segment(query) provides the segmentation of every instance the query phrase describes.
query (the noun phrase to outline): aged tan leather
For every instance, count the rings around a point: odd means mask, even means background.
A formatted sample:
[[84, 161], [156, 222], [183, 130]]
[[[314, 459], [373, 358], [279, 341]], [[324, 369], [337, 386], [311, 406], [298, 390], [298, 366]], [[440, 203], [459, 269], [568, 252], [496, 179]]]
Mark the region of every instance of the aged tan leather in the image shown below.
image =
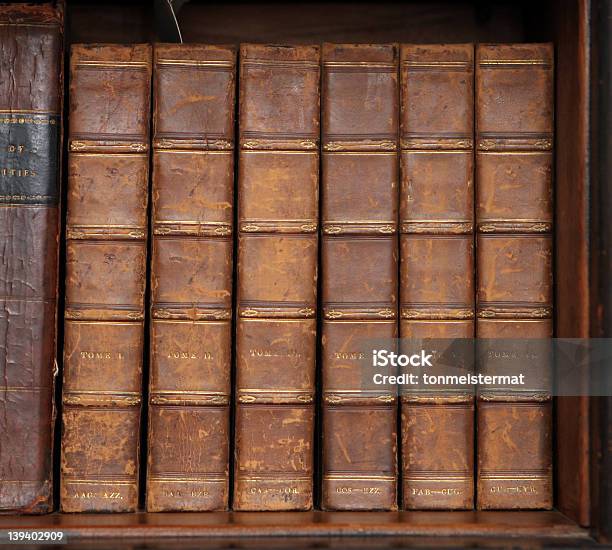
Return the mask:
[[[403, 508], [414, 510], [471, 509], [474, 504], [474, 391], [460, 390], [452, 388], [416, 389], [405, 388], [401, 396], [401, 433]], [[402, 337], [418, 350], [422, 348], [441, 357], [459, 339], [468, 339], [461, 346], [464, 364], [455, 363], [449, 368], [441, 368], [435, 360], [433, 366], [428, 368], [428, 374], [460, 374], [468, 371], [473, 364], [472, 349], [474, 329], [474, 319], [449, 319], [445, 320], [423, 319], [412, 320], [401, 319]]]
[[318, 240], [319, 96], [320, 52], [318, 46], [274, 46], [243, 44], [240, 49], [237, 296], [236, 359], [235, 473], [233, 507], [237, 510], [308, 510], [313, 505], [313, 445], [314, 421], [317, 254]]
[[0, 9], [0, 233], [0, 461], [0, 513], [44, 513], [52, 511], [52, 457], [54, 414], [53, 395], [56, 349], [56, 325], [60, 184], [60, 170], [62, 129], [64, 5], [60, 4], [1, 4]]
[[229, 486], [229, 408], [230, 402], [233, 227], [234, 125], [236, 52], [233, 47], [190, 45], [156, 44], [154, 50], [152, 222], [150, 377], [146, 506], [148, 511], [194, 511], [227, 509]]
[[[477, 337], [510, 339], [547, 338], [552, 337], [552, 173], [553, 113], [553, 48], [551, 44], [515, 44], [511, 45], [480, 45], [476, 51], [476, 220], [478, 232], [477, 245]], [[543, 388], [526, 388], [521, 392], [511, 393], [480, 391], [478, 403], [478, 450], [477, 505], [479, 509], [552, 508], [551, 397]], [[517, 360], [507, 353], [506, 365], [509, 370]], [[481, 370], [493, 368], [488, 359], [480, 365]], [[494, 367], [501, 368], [498, 360]]]
[[397, 507], [397, 398], [394, 391], [367, 390], [362, 384], [363, 352], [360, 346], [370, 338], [392, 339], [397, 336], [397, 280], [398, 152], [399, 108], [398, 81], [398, 49], [396, 45], [341, 45], [325, 44], [323, 48], [322, 117], [322, 374], [323, 378], [322, 443], [322, 508], [330, 510], [391, 510]]
[[150, 45], [73, 45], [70, 60], [70, 110], [66, 262], [66, 285], [61, 473], [61, 509], [66, 512], [95, 511], [117, 512], [135, 510], [138, 502], [139, 431], [142, 388], [142, 368], [145, 283], [146, 279], [151, 49]]
[[[400, 337], [423, 343], [429, 350], [432, 345], [445, 345], [444, 339], [474, 337], [474, 242], [473, 129], [474, 96], [473, 87], [474, 50], [473, 44], [435, 45], [406, 45], [401, 46], [401, 149], [400, 226]], [[402, 489], [404, 509], [471, 509], [474, 503], [473, 457], [474, 453], [474, 392], [422, 390], [401, 393]]]

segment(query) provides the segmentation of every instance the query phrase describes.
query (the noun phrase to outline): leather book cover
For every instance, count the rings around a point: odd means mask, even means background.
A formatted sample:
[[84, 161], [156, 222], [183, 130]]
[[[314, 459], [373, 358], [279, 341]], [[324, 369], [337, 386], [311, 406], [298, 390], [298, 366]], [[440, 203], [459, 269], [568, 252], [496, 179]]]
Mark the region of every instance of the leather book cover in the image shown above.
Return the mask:
[[63, 512], [109, 512], [134, 511], [138, 503], [138, 481], [144, 323], [144, 301], [146, 277], [151, 55], [151, 46], [143, 45], [73, 45], [70, 59], [70, 81], [67, 225], [66, 230], [66, 281], [62, 436], [60, 501]]
[[58, 241], [60, 230], [60, 179], [62, 128], [64, 6], [60, 3], [0, 4], [0, 207], [0, 244], [2, 259], [0, 273], [0, 422], [0, 513], [46, 513], [52, 511], [52, 459], [54, 416], [54, 378], [57, 371], [56, 354], [58, 263]]
[[[453, 339], [471, 339], [474, 335], [474, 187], [473, 182], [474, 46], [470, 44], [448, 45], [401, 45], [401, 169], [400, 204], [400, 336], [427, 346], [450, 346]], [[400, 392], [401, 420], [401, 463], [403, 508], [411, 510], [472, 509], [474, 504], [474, 397], [472, 391], [410, 389]]]
[[322, 283], [322, 508], [329, 510], [394, 510], [397, 505], [397, 399], [395, 391], [370, 389], [363, 379], [366, 358], [363, 346], [371, 339], [392, 339], [397, 337], [398, 246], [397, 241], [399, 160], [398, 134], [399, 124], [398, 47], [394, 45], [346, 45], [324, 44], [322, 58]]
[[[516, 44], [512, 45], [478, 45], [476, 52], [476, 208], [477, 240], [477, 338], [504, 339], [494, 353], [487, 353], [479, 365], [480, 370], [516, 371], [517, 355], [505, 349], [515, 340], [546, 339], [553, 336], [552, 246], [553, 46], [549, 44]], [[478, 448], [477, 505], [478, 509], [548, 509], [552, 507], [552, 399], [545, 385], [536, 377], [534, 385], [517, 391], [479, 389], [477, 409], [477, 444]], [[523, 356], [523, 367], [546, 368], [546, 357]], [[495, 345], [488, 340], [486, 346]]]
[[200, 45], [156, 44], [154, 48], [151, 299], [150, 383], [148, 420], [148, 464], [146, 504], [147, 511], [203, 511], [227, 509], [229, 485], [229, 438], [231, 379], [231, 334], [234, 173], [234, 128], [236, 52], [233, 47]]
[[245, 44], [240, 47], [238, 190], [238, 215], [235, 450], [234, 510], [309, 510], [313, 504], [313, 462], [318, 236], [319, 114], [320, 50], [318, 46], [278, 46]]

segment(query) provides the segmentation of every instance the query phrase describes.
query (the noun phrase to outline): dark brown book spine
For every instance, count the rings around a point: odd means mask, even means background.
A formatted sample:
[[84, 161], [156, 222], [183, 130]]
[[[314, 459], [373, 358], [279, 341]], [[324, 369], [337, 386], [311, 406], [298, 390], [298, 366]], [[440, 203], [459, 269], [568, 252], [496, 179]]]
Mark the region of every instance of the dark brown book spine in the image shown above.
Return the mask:
[[[612, 3], [600, 5], [596, 22], [595, 47], [598, 52], [597, 62], [592, 69], [597, 82], [595, 100], [591, 107], [598, 116], [598, 120], [590, 130], [596, 137], [599, 154], [591, 167], [592, 202], [591, 219], [592, 227], [600, 227], [600, 234], [590, 242], [594, 252], [589, 269], [593, 270], [597, 284], [594, 290], [597, 315], [597, 320], [590, 328], [594, 337], [612, 337], [612, 293], [609, 288], [612, 276], [612, 219], [612, 137], [610, 130], [612, 115], [612, 74], [609, 69], [612, 55]], [[593, 519], [598, 542], [612, 545], [612, 393], [588, 399], [593, 415], [588, 419], [590, 435], [584, 434], [585, 440], [592, 445], [590, 454], [582, 458], [593, 466], [589, 471], [592, 491], [590, 500], [575, 494], [572, 488], [574, 481], [569, 479], [562, 499], [561, 488], [557, 497], [558, 501], [580, 502]], [[599, 387], [612, 388], [612, 370], [607, 363]], [[569, 463], [566, 467], [568, 475], [579, 475]], [[582, 451], [583, 445], [578, 446], [570, 439], [568, 446], [573, 444], [575, 453]], [[565, 405], [567, 412], [571, 414], [573, 400]], [[563, 482], [565, 476], [560, 475], [557, 487]], [[595, 507], [591, 512], [591, 501]], [[574, 512], [571, 506], [567, 512]], [[590, 67], [582, 67], [586, 72]]]
[[146, 280], [151, 50], [150, 45], [73, 45], [70, 62], [70, 112], [67, 221], [63, 407], [60, 500], [64, 512], [95, 511], [135, 511], [138, 501], [139, 438], [142, 391], [142, 373], [145, 284]]
[[[473, 223], [474, 191], [473, 180], [474, 46], [469, 44], [420, 46], [403, 44], [401, 52], [401, 150], [400, 225], [400, 337], [419, 342], [440, 354], [456, 339], [471, 339], [474, 335], [474, 251]], [[470, 509], [474, 503], [473, 457], [474, 453], [474, 395], [472, 391], [407, 389], [401, 393], [401, 431], [403, 508], [408, 509]], [[429, 374], [435, 374], [436, 363]]]
[[391, 510], [397, 507], [397, 397], [394, 391], [367, 388], [363, 378], [366, 371], [364, 346], [369, 339], [386, 339], [390, 344], [397, 335], [398, 246], [397, 233], [399, 164], [398, 159], [399, 101], [398, 72], [398, 48], [394, 45], [323, 45], [322, 124], [322, 370], [323, 377], [322, 508], [333, 510]]
[[[494, 353], [481, 353], [480, 370], [488, 373], [512, 372], [529, 367], [545, 367], [546, 357], [521, 357], [507, 351], [515, 341], [552, 338], [552, 235], [553, 49], [551, 44], [517, 44], [513, 45], [480, 45], [476, 51], [476, 195], [477, 251], [477, 337], [487, 339], [485, 347], [495, 347]], [[511, 392], [488, 387], [479, 389], [477, 418], [478, 448], [477, 505], [479, 509], [546, 509], [552, 507], [552, 401], [541, 376], [535, 376], [532, 386]], [[504, 339], [498, 344], [490, 343], [495, 339]]]
[[231, 332], [233, 229], [234, 122], [236, 53], [234, 48], [217, 46], [157, 44], [154, 50], [152, 221], [150, 377], [146, 506], [148, 511], [194, 511], [225, 510], [228, 505], [229, 468], [229, 411], [231, 387]]
[[45, 4], [0, 4], [0, 227], [1, 266], [0, 271], [0, 429], [0, 513], [46, 513], [52, 511], [52, 460], [54, 409], [53, 399], [54, 377], [57, 370], [56, 357], [58, 242], [60, 227], [60, 177], [62, 129], [63, 69], [63, 3], [55, 5]]
[[236, 392], [234, 510], [307, 510], [313, 506], [313, 453], [316, 326], [316, 295], [318, 232], [319, 110], [320, 51], [318, 46], [284, 46], [242, 45], [240, 52], [240, 127], [238, 189], [238, 258], [236, 350], [237, 373]]

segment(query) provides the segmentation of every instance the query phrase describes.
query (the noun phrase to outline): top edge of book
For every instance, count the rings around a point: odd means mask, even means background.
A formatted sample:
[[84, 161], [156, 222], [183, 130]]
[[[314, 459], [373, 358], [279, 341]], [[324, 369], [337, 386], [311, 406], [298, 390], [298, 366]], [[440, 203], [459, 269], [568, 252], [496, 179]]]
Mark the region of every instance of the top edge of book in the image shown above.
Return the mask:
[[322, 47], [322, 53], [323, 63], [345, 62], [376, 63], [386, 63], [397, 64], [398, 59], [399, 45], [394, 43], [368, 44], [346, 43], [348, 44], [324, 43]]
[[42, 3], [38, 4], [28, 3], [4, 3], [0, 4], [0, 25], [21, 25], [26, 26], [30, 25], [37, 26], [63, 26], [64, 21], [65, 3], [64, 0], [52, 3]]
[[401, 63], [407, 66], [414, 64], [420, 65], [424, 63], [433, 63], [437, 62], [456, 63], [462, 65], [473, 65], [474, 57], [474, 43], [466, 43], [464, 44], [402, 44], [400, 51]]
[[182, 61], [189, 62], [224, 61], [232, 64], [236, 64], [237, 52], [238, 48], [233, 45], [213, 45], [196, 43], [192, 44], [160, 43], [153, 44], [154, 60], [156, 64], [160, 64], [176, 62], [178, 65]]
[[136, 44], [73, 44], [71, 47], [71, 65], [85, 65], [89, 63], [111, 62], [128, 65], [143, 65], [150, 66], [152, 59], [152, 46], [147, 43], [140, 43]]
[[511, 44], [476, 44], [476, 61], [477, 65], [489, 65], [493, 66], [497, 64], [546, 65], [552, 66], [554, 58], [554, 45], [551, 43], [515, 43]]
[[319, 63], [320, 57], [320, 46], [315, 44], [309, 45], [291, 45], [269, 44], [242, 43], [240, 46], [240, 57], [242, 61], [281, 61], [290, 63], [293, 62], [310, 62]]

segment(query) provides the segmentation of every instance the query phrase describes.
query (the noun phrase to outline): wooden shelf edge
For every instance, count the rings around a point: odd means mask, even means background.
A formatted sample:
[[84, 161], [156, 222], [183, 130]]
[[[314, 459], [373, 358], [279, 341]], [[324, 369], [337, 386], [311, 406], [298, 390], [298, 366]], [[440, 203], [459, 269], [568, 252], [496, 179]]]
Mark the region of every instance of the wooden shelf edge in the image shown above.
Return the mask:
[[192, 513], [78, 514], [52, 514], [45, 516], [0, 516], [0, 530], [62, 530], [69, 539], [110, 539], [217, 538], [312, 537], [343, 537], [366, 536], [391, 537], [479, 537], [559, 539], [590, 539], [589, 532], [556, 511], [524, 512], [507, 512], [282, 512], [270, 513], [264, 512], [242, 513], [230, 512]]

